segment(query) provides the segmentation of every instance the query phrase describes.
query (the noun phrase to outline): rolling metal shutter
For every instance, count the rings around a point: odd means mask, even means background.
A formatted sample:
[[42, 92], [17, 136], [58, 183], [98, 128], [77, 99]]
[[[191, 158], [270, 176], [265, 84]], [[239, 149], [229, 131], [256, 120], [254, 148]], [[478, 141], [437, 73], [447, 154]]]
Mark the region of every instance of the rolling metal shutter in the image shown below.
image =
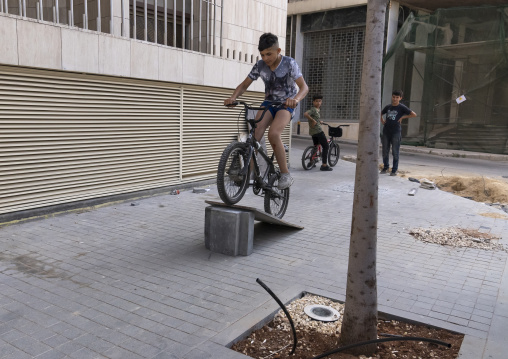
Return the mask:
[[[167, 186], [204, 179], [214, 179], [220, 154], [228, 143], [237, 138], [238, 129], [245, 132], [246, 126], [242, 120], [238, 121], [239, 108], [230, 111], [221, 105], [224, 99], [231, 94], [231, 90], [159, 82], [52, 71], [25, 69], [20, 67], [0, 66], [0, 214]], [[258, 104], [264, 96], [260, 93], [247, 93], [241, 99]], [[283, 135], [283, 141], [288, 144], [290, 140], [289, 125]]]

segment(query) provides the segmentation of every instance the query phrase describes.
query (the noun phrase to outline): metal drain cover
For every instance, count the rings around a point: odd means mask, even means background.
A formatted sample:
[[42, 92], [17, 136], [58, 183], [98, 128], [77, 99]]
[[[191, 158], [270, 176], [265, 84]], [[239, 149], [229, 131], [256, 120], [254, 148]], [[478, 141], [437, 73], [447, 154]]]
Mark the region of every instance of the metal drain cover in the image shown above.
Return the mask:
[[328, 306], [322, 305], [309, 305], [304, 308], [304, 312], [313, 319], [321, 321], [330, 322], [338, 320], [340, 317], [340, 313], [335, 309]]

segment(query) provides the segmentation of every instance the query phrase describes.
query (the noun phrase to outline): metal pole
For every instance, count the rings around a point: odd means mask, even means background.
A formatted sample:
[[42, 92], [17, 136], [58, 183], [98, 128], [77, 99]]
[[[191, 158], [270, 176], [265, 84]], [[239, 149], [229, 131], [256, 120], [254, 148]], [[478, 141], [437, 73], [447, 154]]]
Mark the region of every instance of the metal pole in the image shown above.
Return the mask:
[[97, 20], [97, 31], [100, 32], [101, 30], [101, 5], [100, 0], [97, 0], [98, 15]]
[[154, 43], [158, 43], [157, 38], [157, 25], [158, 23], [157, 18], [157, 14], [158, 0], [154, 0], [154, 35]]
[[25, 19], [26, 17], [26, 0], [23, 0], [22, 2], [23, 10], [23, 15], [22, 15]]
[[144, 0], [144, 41], [147, 41], [147, 8], [147, 0]]
[[207, 6], [207, 10], [206, 29], [206, 53], [210, 53], [210, 36], [209, 32], [210, 22], [209, 16], [210, 18], [209, 0], [206, 0]]
[[[4, 10], [6, 14], [10, 13], [8, 11], [8, 0], [5, 0], [5, 3]], [[3, 2], [3, 0], [0, 0], [0, 2], [4, 3]]]
[[176, 0], [173, 0], [173, 47], [176, 47]]
[[216, 53], [216, 0], [213, 0], [213, 4], [214, 8], [213, 7], [214, 12], [213, 17], [213, 38], [212, 45], [213, 49], [212, 54], [215, 55]]
[[186, 47], [185, 26], [185, 15], [186, 17], [185, 9], [185, 0], [182, 0], [182, 48], [185, 49]]
[[69, 25], [72, 26], [74, 26], [74, 11], [73, 0], [70, 0], [70, 21]]
[[125, 34], [125, 28], [124, 30], [125, 22], [125, 0], [121, 0], [121, 36], [123, 37], [127, 36]]
[[[39, 2], [36, 2], [36, 16], [37, 20], [40, 20], [40, 15]], [[3, 3], [4, 2], [0, 1], [0, 11], [4, 12], [3, 11]]]
[[43, 21], [43, 0], [40, 0], [40, 4], [39, 2], [40, 8], [40, 20]]
[[220, 55], [222, 58], [223, 54], [223, 12], [224, 4], [223, 6], [224, 0], [221, 0], [221, 15], [220, 32]]
[[199, 0], [199, 12], [198, 31], [198, 51], [201, 52], [202, 50], [201, 44], [202, 28], [202, 23], [201, 25], [202, 19], [202, 0]]
[[191, 6], [190, 23], [190, 50], [194, 50], [193, 45], [193, 30], [194, 16], [193, 11], [194, 5], [193, 7], [194, 0], [191, 0]]
[[55, 0], [56, 14], [56, 23], [60, 24], [59, 23], [59, 1], [57, 0]]
[[[114, 34], [114, 27], [113, 6], [113, 0], [110, 0], [110, 34]], [[119, 0], [121, 1], [123, 0]]]
[[164, 45], [168, 46], [167, 41], [167, 0], [164, 0]]
[[133, 38], [136, 39], [137, 39], [137, 28], [136, 24], [137, 24], [136, 10], [137, 6], [137, 0], [133, 0]]
[[84, 22], [83, 27], [84, 29], [88, 29], [88, 15], [87, 0], [84, 0], [84, 12], [85, 12], [83, 16], [84, 17], [83, 20]]
[[[4, 12], [4, 4], [2, 0], [0, 0], [0, 12]], [[36, 6], [38, 7], [38, 2]]]
[[53, 21], [55, 24], [56, 16], [56, 10], [54, 4], [52, 8], [53, 12]]
[[23, 15], [22, 10], [22, 4], [21, 0], [19, 0], [18, 3], [19, 16], [22, 16]]

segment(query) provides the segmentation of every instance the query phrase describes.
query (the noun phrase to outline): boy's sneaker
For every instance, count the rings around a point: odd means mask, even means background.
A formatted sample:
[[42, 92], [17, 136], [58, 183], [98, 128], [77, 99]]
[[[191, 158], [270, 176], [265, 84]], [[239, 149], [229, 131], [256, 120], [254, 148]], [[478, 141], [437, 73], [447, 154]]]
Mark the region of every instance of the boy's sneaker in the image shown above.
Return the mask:
[[323, 164], [320, 168], [321, 171], [331, 171], [334, 169], [329, 166], [323, 166]]
[[390, 176], [396, 176], [396, 172], [392, 172], [391, 171]]
[[283, 190], [288, 188], [292, 185], [294, 180], [289, 173], [282, 173], [278, 181], [278, 186], [276, 187], [280, 190]]
[[388, 169], [384, 168], [380, 171], [380, 174], [386, 174], [388, 171]]

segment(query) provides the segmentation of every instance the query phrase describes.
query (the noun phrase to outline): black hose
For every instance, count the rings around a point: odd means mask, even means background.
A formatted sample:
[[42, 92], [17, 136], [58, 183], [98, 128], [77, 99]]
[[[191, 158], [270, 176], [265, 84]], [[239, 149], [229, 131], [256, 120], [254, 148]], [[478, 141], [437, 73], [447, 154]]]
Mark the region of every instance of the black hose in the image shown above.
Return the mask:
[[294, 324], [291, 317], [289, 313], [284, 305], [274, 293], [258, 278], [257, 277], [256, 282], [259, 284], [267, 291], [278, 304], [284, 312], [288, 319], [290, 323], [292, 329], [293, 337], [293, 347], [290, 353], [290, 355], [294, 354], [297, 344], [296, 330], [295, 329]]
[[451, 344], [437, 340], [433, 339], [417, 337], [399, 337], [397, 338], [383, 338], [374, 340], [366, 341], [344, 346], [314, 357], [311, 359], [320, 359], [339, 352], [355, 347], [365, 345], [376, 343], [386, 342], [393, 341], [423, 341], [441, 345], [446, 346], [449, 348], [451, 347]]

